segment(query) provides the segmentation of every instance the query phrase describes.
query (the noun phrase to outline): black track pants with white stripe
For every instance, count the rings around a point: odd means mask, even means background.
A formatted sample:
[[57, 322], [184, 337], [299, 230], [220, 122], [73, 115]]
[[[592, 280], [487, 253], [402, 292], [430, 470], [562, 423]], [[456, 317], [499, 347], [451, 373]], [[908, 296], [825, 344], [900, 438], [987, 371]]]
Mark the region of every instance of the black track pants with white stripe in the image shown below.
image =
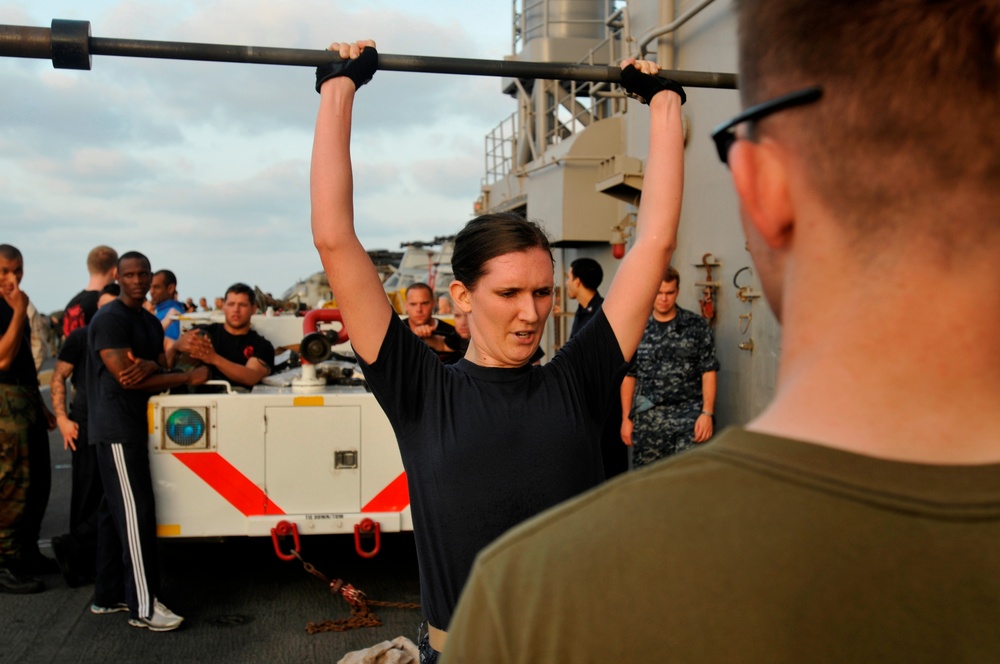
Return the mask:
[[148, 450], [145, 444], [131, 445], [99, 443], [97, 447], [100, 472], [106, 496], [99, 509], [98, 558], [94, 597], [94, 603], [103, 606], [111, 606], [123, 600], [128, 604], [131, 617], [149, 618], [152, 614], [154, 600], [159, 589], [159, 573], [157, 556], [155, 502], [149, 466]]

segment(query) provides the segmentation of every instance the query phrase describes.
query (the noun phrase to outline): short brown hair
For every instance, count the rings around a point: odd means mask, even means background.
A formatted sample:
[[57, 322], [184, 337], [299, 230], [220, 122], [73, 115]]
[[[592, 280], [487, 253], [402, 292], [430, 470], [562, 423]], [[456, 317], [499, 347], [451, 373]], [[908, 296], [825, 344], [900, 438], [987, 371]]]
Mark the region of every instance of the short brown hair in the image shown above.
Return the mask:
[[[856, 240], [873, 236], [871, 232], [896, 229], [906, 233], [924, 233], [954, 244], [957, 230], [970, 240], [982, 230], [982, 223], [997, 219], [966, 219], [969, 210], [996, 210], [1000, 189], [1000, 133], [995, 126], [1000, 112], [1000, 5], [994, 0], [937, 1], [933, 0], [841, 0], [832, 3], [809, 0], [735, 0], [739, 14], [739, 77], [744, 106], [815, 84], [825, 91], [817, 103], [783, 112], [761, 123], [765, 131], [791, 143], [806, 169], [806, 175], [834, 215], [853, 228]], [[954, 217], [954, 225], [940, 222]], [[919, 229], [910, 222], [923, 221]]]
[[662, 281], [666, 283], [671, 283], [675, 282], [679, 288], [680, 283], [680, 276], [678, 271], [672, 266], [668, 266], [666, 273]]
[[[224, 300], [227, 299], [230, 293], [246, 295], [251, 305], [255, 305], [256, 301], [256, 295], [254, 289], [242, 282], [237, 282], [230, 286], [225, 292], [225, 296]], [[203, 301], [206, 298], [202, 298]]]
[[416, 291], [425, 290], [432, 299], [434, 295], [433, 290], [429, 284], [422, 282], [416, 282], [407, 287], [405, 292], [407, 296], [410, 291]]
[[91, 250], [88, 255], [87, 262], [88, 272], [93, 275], [102, 275], [106, 274], [118, 264], [118, 254], [113, 248], [103, 245], [99, 245]]

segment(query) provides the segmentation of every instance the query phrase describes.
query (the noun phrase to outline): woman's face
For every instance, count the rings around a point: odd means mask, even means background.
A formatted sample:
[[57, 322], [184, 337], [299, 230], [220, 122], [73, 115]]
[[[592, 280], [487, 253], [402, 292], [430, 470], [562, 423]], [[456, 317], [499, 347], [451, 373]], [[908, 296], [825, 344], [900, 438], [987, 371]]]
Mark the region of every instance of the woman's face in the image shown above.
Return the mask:
[[459, 308], [468, 313], [471, 338], [469, 360], [482, 366], [499, 367], [517, 367], [526, 364], [537, 348], [553, 303], [554, 274], [551, 256], [545, 249], [533, 248], [528, 250], [501, 255], [487, 262], [485, 272], [473, 291], [468, 290], [458, 282], [454, 283], [459, 287], [451, 292]]

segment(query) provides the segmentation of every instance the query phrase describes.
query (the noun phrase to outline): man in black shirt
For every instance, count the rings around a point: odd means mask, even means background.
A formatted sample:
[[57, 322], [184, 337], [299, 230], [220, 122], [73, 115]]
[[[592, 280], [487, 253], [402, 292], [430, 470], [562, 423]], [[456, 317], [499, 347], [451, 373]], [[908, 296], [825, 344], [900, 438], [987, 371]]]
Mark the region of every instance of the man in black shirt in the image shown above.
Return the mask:
[[208, 365], [213, 379], [226, 380], [237, 386], [250, 389], [271, 372], [274, 362], [274, 346], [250, 327], [251, 317], [256, 311], [254, 290], [244, 283], [236, 283], [227, 290], [223, 306], [226, 322], [197, 327], [184, 334], [168, 353], [168, 361], [173, 365], [178, 353], [186, 353], [193, 359]]
[[155, 498], [149, 467], [147, 408], [150, 395], [176, 386], [204, 384], [210, 373], [202, 367], [183, 373], [164, 373], [163, 328], [156, 317], [142, 308], [152, 280], [149, 259], [139, 252], [127, 252], [118, 261], [120, 297], [101, 309], [88, 326], [87, 388], [89, 438], [97, 447], [97, 458], [105, 496], [99, 507], [96, 580], [91, 613], [102, 614], [130, 611], [129, 625], [154, 631], [171, 631], [184, 621], [158, 600], [159, 580], [156, 546]]
[[440, 359], [445, 359], [452, 355], [456, 349], [449, 346], [446, 342], [446, 338], [456, 335], [454, 327], [448, 323], [433, 317], [434, 301], [433, 289], [426, 283], [418, 282], [407, 287], [405, 307], [409, 329], [437, 352]]
[[68, 336], [72, 331], [86, 325], [97, 311], [100, 294], [103, 288], [116, 280], [118, 255], [114, 249], [104, 245], [100, 245], [91, 250], [88, 255], [87, 262], [89, 281], [85, 289], [76, 294], [66, 305], [62, 320], [64, 338]]
[[570, 337], [576, 334], [586, 323], [590, 321], [603, 302], [603, 298], [597, 290], [603, 279], [603, 270], [598, 262], [590, 258], [579, 258], [571, 263], [566, 281], [566, 293], [568, 298], [578, 300], [579, 306], [575, 315]]
[[[86, 374], [86, 364], [88, 352], [86, 326], [72, 331], [67, 337], [58, 357], [50, 382], [52, 403], [57, 425], [64, 441], [64, 449], [72, 449], [72, 482], [70, 504], [70, 532], [52, 538], [52, 549], [69, 587], [75, 587], [93, 581], [95, 575], [98, 525], [98, 509], [104, 493], [98, 466], [96, 446], [90, 444], [88, 432]], [[114, 301], [121, 293], [117, 283], [112, 282], [102, 289], [98, 303], [98, 309]], [[67, 409], [67, 379], [71, 382], [73, 389], [72, 402]]]
[[[591, 258], [583, 257], [573, 261], [570, 266], [565, 284], [567, 297], [576, 300], [579, 305], [575, 314], [569, 338], [574, 336], [590, 322], [602, 306], [604, 299], [597, 290], [603, 279], [603, 269], [597, 261]], [[616, 400], [611, 406], [601, 434], [602, 455], [606, 479], [625, 472], [628, 468], [628, 450], [622, 443], [619, 432], [622, 418], [621, 405]], [[619, 389], [619, 385], [615, 385], [614, 389]]]

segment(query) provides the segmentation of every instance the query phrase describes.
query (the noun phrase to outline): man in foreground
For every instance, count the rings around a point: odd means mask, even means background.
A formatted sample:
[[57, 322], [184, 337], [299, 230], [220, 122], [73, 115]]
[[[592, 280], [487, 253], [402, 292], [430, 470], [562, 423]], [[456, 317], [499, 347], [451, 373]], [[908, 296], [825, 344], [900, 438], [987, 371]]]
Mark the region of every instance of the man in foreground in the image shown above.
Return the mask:
[[202, 362], [211, 369], [212, 379], [226, 380], [236, 386], [249, 390], [270, 373], [274, 364], [274, 349], [271, 343], [251, 329], [251, 319], [256, 310], [253, 289], [246, 284], [238, 283], [231, 286], [226, 292], [223, 307], [225, 322], [200, 326], [183, 334], [175, 345], [167, 351], [168, 363], [172, 366], [177, 353], [186, 353], [193, 359]]
[[738, 2], [741, 93], [748, 112], [715, 132], [720, 157], [730, 165], [747, 242], [771, 308], [784, 325], [776, 399], [744, 429], [729, 429], [710, 444], [637, 472], [521, 525], [481, 553], [449, 628], [444, 662], [637, 661], [767, 662], [996, 661], [1000, 656], [1000, 486], [1000, 305], [969, 284], [1000, 281], [1000, 134], [995, 129], [1000, 106], [1000, 5], [993, 1], [870, 0], [864, 3], [816, 3], [809, 0], [743, 0]]

